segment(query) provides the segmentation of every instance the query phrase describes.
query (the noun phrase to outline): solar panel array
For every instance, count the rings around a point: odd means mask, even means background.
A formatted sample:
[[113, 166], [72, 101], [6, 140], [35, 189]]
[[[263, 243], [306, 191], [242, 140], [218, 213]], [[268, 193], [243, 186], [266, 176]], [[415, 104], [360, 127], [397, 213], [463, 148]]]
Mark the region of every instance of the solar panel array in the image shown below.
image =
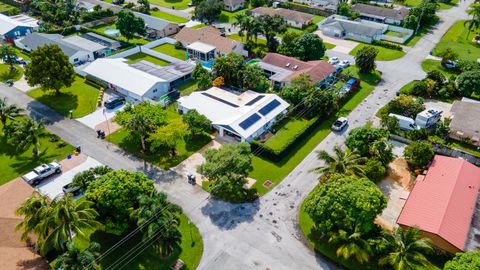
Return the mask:
[[266, 95], [260, 95], [256, 97], [251, 100], [244, 105], [249, 106], [250, 106], [254, 104], [265, 96]]
[[232, 103], [217, 97], [205, 92], [202, 92], [202, 95], [204, 95], [215, 100], [223, 103], [232, 107], [236, 108], [240, 107], [237, 105]]
[[282, 104], [278, 101], [279, 100], [274, 99], [262, 108], [258, 112], [264, 116], [265, 116], [280, 105]]
[[254, 113], [239, 124], [239, 126], [245, 130], [246, 130], [251, 126], [257, 122], [257, 121], [261, 119], [261, 117], [256, 113]]

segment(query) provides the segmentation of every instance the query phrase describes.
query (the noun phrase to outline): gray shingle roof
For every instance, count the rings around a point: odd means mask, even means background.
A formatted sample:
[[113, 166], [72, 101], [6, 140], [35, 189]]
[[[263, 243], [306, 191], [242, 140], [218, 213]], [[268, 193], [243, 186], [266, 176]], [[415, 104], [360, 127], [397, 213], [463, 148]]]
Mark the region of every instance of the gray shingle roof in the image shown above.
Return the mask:
[[149, 28], [157, 30], [162, 30], [168, 25], [172, 23], [172, 22], [158, 18], [152, 16], [137, 12], [134, 12], [134, 15], [143, 19], [145, 23], [145, 25]]
[[409, 15], [409, 9], [402, 7], [398, 9], [387, 8], [375, 6], [364, 4], [355, 4], [351, 6], [351, 10], [357, 11], [361, 14], [365, 14], [372, 15], [380, 17], [395, 19], [397, 20], [401, 20], [405, 19], [405, 17]]
[[51, 45], [55, 44], [58, 45], [65, 55], [69, 56], [69, 57], [80, 51], [86, 51], [82, 48], [68, 43], [62, 40], [63, 36], [58, 34], [50, 34], [36, 33], [32, 33], [21, 40], [20, 42], [32, 50], [34, 50], [41, 46], [47, 45]]
[[480, 121], [477, 119], [480, 119], [480, 103], [475, 102], [455, 101], [452, 106], [451, 111], [453, 118], [450, 124], [450, 129], [454, 132], [458, 131], [462, 132], [467, 136], [471, 138], [473, 137], [480, 138]]
[[383, 29], [380, 26], [376, 27], [372, 25], [368, 25], [353, 21], [343, 20], [336, 20], [329, 23], [327, 23], [324, 25], [333, 27], [338, 28], [348, 33], [352, 33], [360, 35], [368, 36], [372, 37], [376, 35], [376, 34]]

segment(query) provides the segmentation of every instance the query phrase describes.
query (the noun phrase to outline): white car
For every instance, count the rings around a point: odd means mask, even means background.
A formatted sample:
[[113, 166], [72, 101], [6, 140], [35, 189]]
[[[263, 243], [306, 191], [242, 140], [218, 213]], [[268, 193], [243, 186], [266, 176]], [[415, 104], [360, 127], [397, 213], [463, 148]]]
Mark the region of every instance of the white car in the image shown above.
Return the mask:
[[328, 61], [328, 63], [332, 64], [333, 65], [334, 65], [340, 62], [339, 58], [337, 57], [331, 57]]
[[343, 60], [337, 65], [343, 68], [346, 68], [350, 66], [350, 62], [347, 60]]
[[344, 117], [340, 117], [342, 118], [338, 118], [332, 125], [332, 130], [335, 131], [341, 131], [348, 123], [348, 119]]
[[22, 176], [23, 180], [25, 180], [28, 184], [36, 186], [37, 185], [44, 179], [54, 174], [58, 174], [62, 172], [60, 164], [56, 162], [52, 162], [48, 164], [43, 164], [37, 167], [32, 171]]

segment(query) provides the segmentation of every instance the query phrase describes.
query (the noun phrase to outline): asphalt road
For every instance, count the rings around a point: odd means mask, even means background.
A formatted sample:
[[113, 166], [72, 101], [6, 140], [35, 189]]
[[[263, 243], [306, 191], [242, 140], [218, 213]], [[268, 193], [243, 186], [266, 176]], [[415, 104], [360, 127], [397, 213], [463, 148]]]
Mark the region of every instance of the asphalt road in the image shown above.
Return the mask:
[[[200, 187], [187, 184], [185, 178], [173, 171], [163, 171], [139, 159], [127, 154], [119, 148], [104, 141], [98, 140], [94, 131], [78, 122], [61, 116], [44, 105], [32, 99], [19, 90], [0, 84], [0, 97], [7, 97], [9, 101], [27, 109], [30, 115], [36, 119], [43, 118], [48, 121], [48, 130], [58, 135], [63, 139], [73, 145], [81, 145], [84, 153], [115, 169], [121, 168], [142, 171], [156, 181], [157, 188], [167, 193], [170, 199], [182, 206], [185, 212], [199, 228], [204, 242], [204, 253], [198, 269], [227, 269], [231, 270], [264, 269], [336, 269], [336, 267], [320, 256], [316, 255], [312, 248], [304, 243], [304, 237], [298, 229], [298, 215], [299, 207], [304, 198], [317, 184], [317, 176], [309, 171], [313, 168], [321, 165], [314, 153], [319, 150], [331, 150], [334, 145], [343, 145], [346, 131], [341, 134], [332, 133], [324, 140], [275, 188], [256, 202], [249, 204], [231, 204], [212, 199], [207, 192], [203, 191]], [[442, 19], [438, 26], [411, 48], [403, 58], [394, 61], [378, 63], [378, 68], [383, 74], [382, 81], [371, 94], [348, 116], [350, 124], [349, 129], [363, 125], [372, 119], [376, 111], [394, 97], [399, 88], [413, 79], [420, 79], [424, 77], [420, 64], [441, 37], [456, 20], [464, 19], [468, 16], [464, 11], [471, 1], [466, 1], [449, 10], [438, 12]]]

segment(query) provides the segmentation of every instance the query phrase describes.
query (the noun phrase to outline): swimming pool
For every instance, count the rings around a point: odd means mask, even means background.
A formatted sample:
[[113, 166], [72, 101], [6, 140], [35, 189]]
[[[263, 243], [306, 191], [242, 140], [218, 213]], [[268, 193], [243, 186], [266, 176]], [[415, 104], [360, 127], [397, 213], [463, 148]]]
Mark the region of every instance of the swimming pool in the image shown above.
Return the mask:
[[116, 29], [107, 29], [103, 32], [106, 34], [112, 37], [116, 37], [120, 36], [120, 31]]

